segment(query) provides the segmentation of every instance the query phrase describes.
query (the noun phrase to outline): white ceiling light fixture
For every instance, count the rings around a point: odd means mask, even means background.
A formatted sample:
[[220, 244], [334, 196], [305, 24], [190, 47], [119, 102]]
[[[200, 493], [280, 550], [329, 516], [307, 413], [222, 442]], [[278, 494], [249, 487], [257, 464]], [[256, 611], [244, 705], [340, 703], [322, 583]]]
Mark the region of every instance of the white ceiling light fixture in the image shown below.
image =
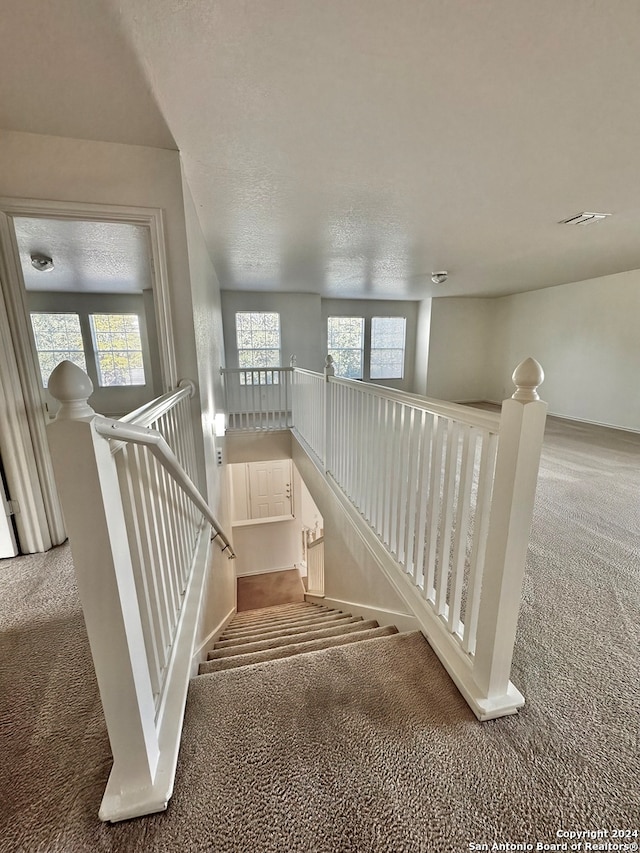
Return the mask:
[[613, 214], [609, 213], [582, 212], [559, 222], [559, 224], [578, 225], [590, 224], [600, 222]]
[[433, 283], [438, 285], [443, 284], [447, 281], [448, 277], [448, 271], [439, 271], [437, 272], [432, 272], [431, 279]]
[[32, 253], [30, 256], [32, 266], [39, 271], [50, 271], [54, 269], [54, 264], [52, 258], [46, 255], [39, 253]]

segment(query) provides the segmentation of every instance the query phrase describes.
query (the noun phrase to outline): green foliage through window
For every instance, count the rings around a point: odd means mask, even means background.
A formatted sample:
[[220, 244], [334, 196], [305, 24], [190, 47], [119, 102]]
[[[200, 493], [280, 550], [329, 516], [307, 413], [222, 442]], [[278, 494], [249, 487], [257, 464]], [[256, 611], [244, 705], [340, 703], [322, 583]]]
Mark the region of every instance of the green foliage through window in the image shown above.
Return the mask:
[[87, 367], [81, 330], [79, 314], [73, 313], [64, 313], [32, 312], [31, 320], [41, 373], [43, 386], [47, 387], [50, 374], [57, 365], [64, 360], [69, 360], [86, 371]]
[[98, 378], [100, 386], [120, 386], [145, 385], [145, 377], [139, 322], [137, 314], [101, 314], [89, 314], [91, 330], [96, 355]]
[[353, 379], [363, 379], [364, 345], [364, 318], [356, 317], [328, 317], [328, 352], [333, 358], [337, 375]]
[[[280, 321], [279, 312], [236, 312], [236, 336], [238, 355], [238, 364], [240, 368], [280, 368], [281, 352]], [[255, 374], [255, 384], [277, 384], [277, 379], [269, 372], [265, 374]], [[241, 384], [252, 384], [251, 378], [247, 375], [244, 382], [241, 376]]]

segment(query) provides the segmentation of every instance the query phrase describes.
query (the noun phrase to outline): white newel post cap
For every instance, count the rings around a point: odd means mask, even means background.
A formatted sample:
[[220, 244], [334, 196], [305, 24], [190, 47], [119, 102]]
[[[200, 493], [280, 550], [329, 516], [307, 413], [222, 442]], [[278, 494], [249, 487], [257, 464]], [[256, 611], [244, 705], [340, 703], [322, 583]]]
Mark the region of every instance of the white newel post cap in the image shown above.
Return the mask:
[[297, 363], [296, 355], [292, 354], [290, 357], [290, 366], [291, 368], [295, 368]]
[[325, 366], [324, 370], [325, 376], [335, 376], [334, 358], [328, 353], [325, 360]]
[[517, 389], [512, 396], [512, 399], [518, 400], [524, 402], [536, 401], [540, 400], [537, 390], [544, 380], [544, 372], [542, 367], [536, 359], [529, 357], [523, 361], [517, 366], [512, 375], [512, 379]]
[[60, 420], [82, 419], [96, 414], [92, 407], [88, 405], [88, 399], [93, 392], [93, 384], [88, 375], [79, 367], [70, 361], [66, 360], [58, 364], [50, 375], [48, 385], [49, 392], [61, 405], [55, 419]]

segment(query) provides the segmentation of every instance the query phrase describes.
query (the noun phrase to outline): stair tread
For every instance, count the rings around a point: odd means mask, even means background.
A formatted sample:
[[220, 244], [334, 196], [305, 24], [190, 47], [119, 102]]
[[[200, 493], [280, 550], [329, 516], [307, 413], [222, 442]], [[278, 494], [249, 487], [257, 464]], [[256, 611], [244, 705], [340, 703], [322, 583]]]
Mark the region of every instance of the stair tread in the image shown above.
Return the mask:
[[390, 626], [386, 626], [336, 637], [314, 640], [248, 654], [243, 654], [233, 657], [210, 661], [200, 664], [199, 675], [260, 663], [264, 663], [308, 652], [318, 651], [342, 645], [347, 645], [357, 642], [362, 642], [370, 639], [388, 636], [398, 633], [397, 628]]
[[230, 639], [237, 636], [247, 636], [252, 633], [260, 633], [261, 631], [274, 630], [277, 628], [297, 627], [317, 623], [324, 623], [345, 616], [353, 615], [349, 613], [346, 614], [339, 611], [317, 616], [307, 617], [303, 619], [287, 620], [278, 623], [274, 623], [269, 627], [258, 628], [252, 627], [239, 629], [230, 627], [227, 627], [221, 636], [221, 639]]
[[301, 604], [276, 606], [237, 612], [232, 621], [243, 622], [265, 620], [277, 617], [285, 617], [290, 614], [301, 612], [313, 612], [317, 610], [324, 610], [330, 608], [310, 603], [303, 603]]
[[291, 645], [318, 639], [340, 636], [379, 627], [379, 623], [374, 620], [369, 620], [329, 627], [311, 631], [307, 631], [301, 634], [290, 634], [286, 636], [261, 640], [248, 644], [242, 643], [238, 645], [213, 650], [208, 653], [208, 660], [215, 660]]
[[265, 625], [290, 619], [316, 615], [324, 613], [331, 612], [329, 608], [317, 608], [313, 607], [292, 611], [280, 611], [267, 617], [247, 619], [242, 619], [236, 616], [231, 620], [230, 624], [236, 627], [240, 627], [256, 625]]
[[[215, 642], [213, 649], [224, 648], [236, 645], [252, 643], [262, 640], [273, 639], [291, 635], [302, 634], [312, 629], [307, 625], [296, 627], [287, 627], [248, 635], [224, 640], [221, 639]], [[327, 622], [327, 627], [348, 624], [360, 623], [363, 621], [361, 616], [348, 616], [346, 615]]]

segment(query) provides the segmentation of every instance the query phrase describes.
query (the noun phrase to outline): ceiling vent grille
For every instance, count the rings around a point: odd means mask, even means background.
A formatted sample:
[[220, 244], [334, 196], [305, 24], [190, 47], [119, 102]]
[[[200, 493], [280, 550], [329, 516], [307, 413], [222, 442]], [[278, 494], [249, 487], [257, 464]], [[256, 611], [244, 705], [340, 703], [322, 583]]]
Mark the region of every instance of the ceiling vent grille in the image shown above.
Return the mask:
[[564, 220], [561, 220], [559, 224], [576, 225], [581, 225], [599, 222], [610, 216], [610, 213], [582, 212]]

